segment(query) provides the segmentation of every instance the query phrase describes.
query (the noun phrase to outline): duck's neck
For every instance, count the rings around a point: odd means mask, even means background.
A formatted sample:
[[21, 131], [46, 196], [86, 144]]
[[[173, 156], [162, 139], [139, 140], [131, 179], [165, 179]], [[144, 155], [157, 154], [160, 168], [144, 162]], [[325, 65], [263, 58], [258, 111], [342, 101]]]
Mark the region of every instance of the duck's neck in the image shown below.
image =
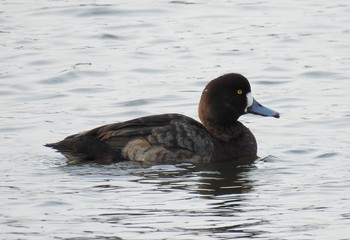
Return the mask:
[[211, 135], [219, 140], [224, 142], [228, 142], [239, 137], [243, 134], [243, 129], [245, 129], [244, 125], [237, 121], [232, 124], [228, 126], [221, 126], [216, 124], [204, 123], [203, 121], [203, 124], [206, 129]]

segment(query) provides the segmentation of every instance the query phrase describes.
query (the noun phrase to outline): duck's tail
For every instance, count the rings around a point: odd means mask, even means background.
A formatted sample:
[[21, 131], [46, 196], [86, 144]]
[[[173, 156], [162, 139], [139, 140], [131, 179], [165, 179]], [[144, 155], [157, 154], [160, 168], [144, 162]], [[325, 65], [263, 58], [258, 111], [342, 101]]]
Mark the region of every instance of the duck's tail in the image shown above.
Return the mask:
[[77, 135], [70, 136], [63, 140], [55, 143], [48, 143], [43, 146], [48, 147], [55, 149], [67, 158], [69, 163], [74, 163], [86, 161], [93, 161], [101, 163], [111, 163], [124, 160], [121, 155], [120, 151], [113, 149], [108, 145], [91, 136], [77, 134]]

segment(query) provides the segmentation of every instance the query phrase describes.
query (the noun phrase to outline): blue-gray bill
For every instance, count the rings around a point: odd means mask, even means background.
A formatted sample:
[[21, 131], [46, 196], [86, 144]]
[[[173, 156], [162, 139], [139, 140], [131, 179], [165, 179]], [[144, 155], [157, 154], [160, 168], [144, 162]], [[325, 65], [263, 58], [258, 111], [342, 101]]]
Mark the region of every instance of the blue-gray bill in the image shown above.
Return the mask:
[[254, 99], [253, 100], [253, 104], [251, 106], [247, 108], [247, 112], [250, 113], [263, 116], [268, 116], [278, 118], [280, 117], [280, 114], [277, 112], [262, 105]]

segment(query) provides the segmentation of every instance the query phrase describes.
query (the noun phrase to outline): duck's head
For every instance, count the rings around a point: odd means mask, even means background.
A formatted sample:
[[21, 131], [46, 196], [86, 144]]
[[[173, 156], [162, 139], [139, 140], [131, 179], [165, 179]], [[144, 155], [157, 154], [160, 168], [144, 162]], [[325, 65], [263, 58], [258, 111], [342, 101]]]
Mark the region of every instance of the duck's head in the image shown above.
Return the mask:
[[252, 97], [251, 88], [248, 80], [242, 75], [235, 73], [231, 73], [218, 77], [210, 82], [203, 91], [199, 105], [199, 117], [205, 127], [212, 127], [216, 126], [222, 128], [228, 128], [236, 123], [238, 118], [242, 115], [249, 113], [264, 116], [268, 116], [278, 118], [280, 117], [279, 113], [275, 111], [263, 106]]

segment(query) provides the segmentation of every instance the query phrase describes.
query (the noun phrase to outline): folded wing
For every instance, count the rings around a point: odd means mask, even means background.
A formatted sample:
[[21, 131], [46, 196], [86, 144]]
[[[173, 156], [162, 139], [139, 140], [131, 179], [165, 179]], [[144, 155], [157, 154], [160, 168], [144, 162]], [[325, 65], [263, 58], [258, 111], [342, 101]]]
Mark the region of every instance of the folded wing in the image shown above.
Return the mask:
[[200, 123], [188, 117], [178, 114], [164, 114], [139, 118], [124, 122], [111, 124], [96, 128], [86, 132], [70, 136], [60, 142], [46, 145], [56, 149], [61, 152], [70, 159], [73, 157], [85, 160], [114, 161], [126, 160], [145, 161], [154, 161], [158, 162], [165, 161], [203, 161], [208, 160], [213, 149], [212, 139]]

